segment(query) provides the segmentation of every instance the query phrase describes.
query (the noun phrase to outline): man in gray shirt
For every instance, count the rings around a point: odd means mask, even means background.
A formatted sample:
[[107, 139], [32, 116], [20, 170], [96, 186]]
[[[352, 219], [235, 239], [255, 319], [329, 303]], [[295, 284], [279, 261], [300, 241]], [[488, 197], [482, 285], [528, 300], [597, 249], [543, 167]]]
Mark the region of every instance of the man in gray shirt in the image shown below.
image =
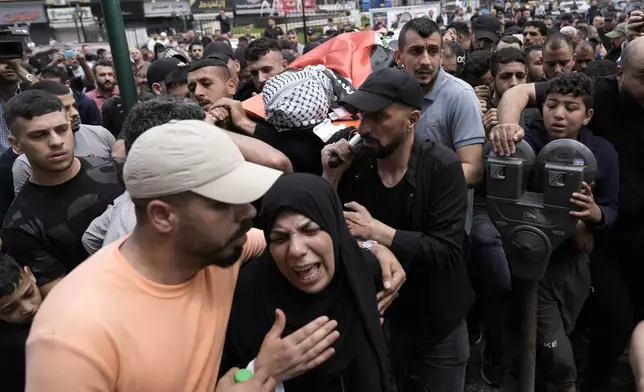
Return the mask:
[[[460, 157], [468, 187], [473, 188], [483, 177], [483, 155], [482, 150], [485, 138], [480, 105], [473, 88], [465, 82], [445, 72], [441, 67], [442, 55], [442, 38], [438, 25], [428, 18], [416, 18], [406, 23], [399, 34], [398, 49], [395, 53], [398, 64], [406, 69], [419, 83], [423, 91], [425, 100], [420, 120], [415, 129], [416, 136], [421, 139], [429, 139], [453, 149]], [[471, 191], [465, 230], [469, 233], [472, 222], [472, 210], [473, 192]]]
[[[80, 116], [76, 106], [73, 94], [69, 87], [54, 81], [41, 81], [31, 86], [30, 89], [41, 90], [57, 96], [61, 101], [65, 107], [72, 130], [74, 133], [74, 155], [80, 157], [94, 156], [95, 157], [107, 157], [111, 156], [112, 148], [115, 142], [114, 136], [107, 130], [101, 126], [80, 124]], [[23, 186], [32, 174], [32, 170], [26, 156], [23, 154], [18, 157], [14, 163], [12, 168], [14, 191], [17, 196]]]

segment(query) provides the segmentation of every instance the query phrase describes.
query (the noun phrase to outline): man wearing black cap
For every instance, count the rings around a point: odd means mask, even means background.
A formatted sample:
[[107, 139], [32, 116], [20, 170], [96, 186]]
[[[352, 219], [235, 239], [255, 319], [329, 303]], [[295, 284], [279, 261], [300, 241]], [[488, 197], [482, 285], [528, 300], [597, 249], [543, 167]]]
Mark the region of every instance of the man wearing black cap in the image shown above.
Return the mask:
[[486, 14], [480, 16], [474, 20], [473, 20], [471, 25], [474, 37], [473, 46], [475, 50], [486, 50], [493, 51], [495, 46], [501, 35], [501, 23], [498, 18], [490, 14]]
[[154, 62], [149, 66], [147, 74], [147, 82], [155, 96], [166, 96], [166, 87], [164, 83], [164, 78], [178, 68], [187, 65], [174, 57], [160, 59]]
[[239, 80], [238, 73], [240, 70], [240, 63], [237, 59], [230, 45], [222, 41], [213, 41], [204, 48], [203, 58], [219, 59], [226, 64], [229, 70], [232, 79], [238, 90], [239, 88]]
[[[347, 108], [361, 113], [361, 122], [358, 130], [364, 142], [358, 152], [343, 139], [322, 149], [323, 177], [336, 187], [346, 209], [345, 218], [352, 233], [367, 250], [376, 242], [392, 249], [407, 273], [408, 281], [387, 314], [391, 327], [391, 358], [399, 391], [463, 391], [469, 346], [464, 319], [474, 300], [463, 257], [465, 214], [467, 203], [467, 188], [460, 160], [453, 151], [437, 143], [416, 138], [414, 130], [419, 120], [424, 98], [418, 82], [403, 69], [385, 68], [373, 72], [354, 94], [348, 96], [343, 103]], [[335, 170], [329, 167], [329, 159], [336, 155], [343, 161]]]
[[570, 13], [566, 13], [560, 16], [560, 28], [568, 26], [573, 26], [574, 22], [574, 16]]

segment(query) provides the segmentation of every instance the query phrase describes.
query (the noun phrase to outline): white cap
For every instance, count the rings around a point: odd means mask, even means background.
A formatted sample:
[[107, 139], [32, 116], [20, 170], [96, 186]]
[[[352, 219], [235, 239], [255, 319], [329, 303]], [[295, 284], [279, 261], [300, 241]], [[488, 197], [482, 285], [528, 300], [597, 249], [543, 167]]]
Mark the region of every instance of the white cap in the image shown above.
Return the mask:
[[127, 156], [123, 174], [126, 187], [132, 198], [146, 199], [177, 194], [189, 191], [213, 200], [230, 204], [245, 204], [261, 198], [281, 175], [280, 171], [245, 161], [240, 151], [229, 136], [221, 129], [198, 120], [181, 120], [151, 128], [141, 135], [133, 144]]
[[159, 35], [162, 37], [167, 37], [167, 33], [165, 32], [163, 32]]

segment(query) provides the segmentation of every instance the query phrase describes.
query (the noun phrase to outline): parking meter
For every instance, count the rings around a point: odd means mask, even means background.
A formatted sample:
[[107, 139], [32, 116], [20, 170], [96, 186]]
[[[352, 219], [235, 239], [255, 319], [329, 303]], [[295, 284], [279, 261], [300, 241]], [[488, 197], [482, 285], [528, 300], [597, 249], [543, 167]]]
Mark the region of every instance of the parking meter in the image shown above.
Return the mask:
[[[573, 192], [581, 191], [583, 182], [592, 183], [596, 173], [596, 160], [591, 151], [580, 142], [570, 139], [560, 139], [549, 143], [543, 148], [537, 157], [528, 143], [522, 140], [516, 145], [516, 153], [509, 157], [498, 156], [490, 148], [486, 148], [487, 204], [490, 217], [502, 236], [514, 277], [537, 281], [543, 278], [553, 250], [570, 236], [577, 223], [578, 219], [568, 214], [572, 210], [579, 210], [570, 201]], [[539, 192], [527, 191], [526, 183], [532, 178]]]

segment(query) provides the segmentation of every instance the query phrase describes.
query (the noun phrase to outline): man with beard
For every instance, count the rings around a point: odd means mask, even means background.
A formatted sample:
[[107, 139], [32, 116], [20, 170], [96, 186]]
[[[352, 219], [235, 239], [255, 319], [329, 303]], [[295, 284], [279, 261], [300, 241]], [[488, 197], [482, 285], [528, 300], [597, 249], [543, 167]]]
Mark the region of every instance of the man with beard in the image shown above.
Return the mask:
[[[592, 310], [589, 358], [581, 391], [605, 391], [618, 359], [626, 346], [635, 321], [644, 320], [644, 288], [641, 283], [644, 272], [644, 267], [640, 261], [644, 256], [641, 245], [644, 214], [644, 168], [641, 163], [644, 152], [644, 140], [642, 136], [642, 119], [644, 115], [644, 80], [641, 76], [644, 65], [644, 38], [637, 38], [626, 46], [616, 75], [595, 78], [594, 115], [587, 127], [596, 135], [604, 137], [613, 144], [620, 158], [619, 212], [617, 220], [609, 232], [595, 231], [594, 246], [591, 268], [593, 278], [594, 296], [589, 304]], [[501, 155], [514, 152], [514, 141], [522, 137], [523, 130], [516, 125], [525, 106], [531, 103], [541, 106], [544, 100], [545, 83], [517, 86], [505, 94], [498, 109], [499, 121], [498, 134], [491, 138], [500, 148]], [[632, 17], [629, 23], [641, 23], [641, 14], [637, 14], [637, 22]]]
[[542, 45], [547, 37], [548, 30], [543, 22], [538, 20], [528, 21], [523, 28], [524, 46], [536, 45]]
[[[40, 81], [31, 86], [30, 90], [37, 90], [44, 91], [53, 95], [57, 96], [64, 106], [68, 116], [74, 140], [74, 155], [80, 157], [110, 157], [115, 140], [114, 136], [104, 128], [100, 126], [81, 124], [78, 110], [73, 94], [69, 87], [53, 81]], [[27, 156], [23, 154], [18, 157], [12, 166], [14, 192], [17, 195], [28, 180], [32, 173], [32, 169]]]
[[102, 114], [102, 108], [106, 101], [114, 95], [119, 94], [119, 89], [117, 85], [114, 70], [114, 66], [112, 62], [107, 60], [100, 60], [94, 64], [92, 70], [96, 80], [96, 88], [85, 95], [95, 101], [99, 110]]
[[192, 61], [196, 61], [201, 59], [203, 58], [204, 46], [202, 42], [200, 41], [192, 41], [188, 47], [188, 51]]
[[[467, 331], [464, 319], [474, 299], [464, 261], [465, 220], [467, 201], [467, 187], [461, 162], [454, 152], [441, 144], [419, 137], [416, 129], [424, 103], [423, 92], [408, 70], [385, 68], [373, 72], [354, 94], [348, 96], [344, 103], [347, 108], [360, 113], [361, 121], [358, 131], [364, 140], [362, 153], [358, 153], [343, 139], [328, 145], [322, 151], [323, 175], [336, 189], [346, 208], [345, 216], [351, 233], [368, 247], [374, 241], [391, 249], [405, 269], [408, 279], [398, 298], [387, 313], [391, 326], [391, 358], [399, 391], [462, 391], [469, 354]], [[336, 168], [330, 168], [328, 162], [336, 154], [343, 162]]]
[[276, 170], [246, 162], [238, 148], [224, 132], [201, 121], [189, 120], [174, 122], [147, 130], [131, 147], [123, 174], [126, 187], [135, 205], [137, 223], [132, 235], [121, 239], [91, 257], [64, 280], [41, 307], [32, 327], [27, 344], [27, 374], [26, 391], [71, 391], [90, 390], [106, 392], [141, 389], [160, 392], [191, 391], [199, 392], [250, 391], [269, 392], [275, 388], [275, 382], [263, 367], [256, 369], [252, 379], [236, 385], [233, 380], [235, 369], [228, 373], [216, 387], [217, 377], [235, 284], [248, 231], [256, 212], [251, 202], [261, 198], [282, 173]]
[[[200, 104], [204, 109], [208, 110], [212, 104], [222, 98], [231, 98], [235, 92], [235, 85], [226, 63], [218, 59], [212, 59], [206, 58], [190, 64], [188, 71], [188, 88], [193, 99]], [[214, 117], [219, 120], [221, 118]]]
[[10, 141], [17, 152], [25, 154], [31, 165], [33, 173], [10, 207], [5, 218], [2, 231], [3, 249], [22, 266], [28, 266], [34, 274], [41, 292], [46, 295], [53, 286], [85, 259], [88, 255], [81, 243], [82, 233], [94, 218], [102, 213], [124, 189], [120, 184], [120, 165], [111, 159], [74, 157], [74, 138], [67, 112], [61, 101], [55, 96], [44, 91], [31, 90], [20, 94], [7, 103], [5, 117], [11, 132]]
[[[473, 88], [467, 83], [450, 75], [440, 66], [442, 58], [442, 38], [437, 24], [427, 18], [416, 18], [406, 23], [401, 30], [399, 38], [399, 50], [395, 52], [396, 60], [420, 84], [424, 97], [420, 119], [415, 128], [416, 136], [421, 140], [432, 140], [454, 150], [460, 159], [468, 186], [473, 187], [481, 180], [483, 172], [483, 159], [482, 148], [484, 141], [484, 131], [481, 119], [481, 106]], [[471, 226], [473, 192], [471, 193], [467, 216], [466, 229], [469, 234]], [[484, 21], [478, 25], [487, 28], [494, 28]], [[484, 37], [493, 33], [489, 30], [484, 30]], [[481, 19], [484, 15], [475, 20]]]

